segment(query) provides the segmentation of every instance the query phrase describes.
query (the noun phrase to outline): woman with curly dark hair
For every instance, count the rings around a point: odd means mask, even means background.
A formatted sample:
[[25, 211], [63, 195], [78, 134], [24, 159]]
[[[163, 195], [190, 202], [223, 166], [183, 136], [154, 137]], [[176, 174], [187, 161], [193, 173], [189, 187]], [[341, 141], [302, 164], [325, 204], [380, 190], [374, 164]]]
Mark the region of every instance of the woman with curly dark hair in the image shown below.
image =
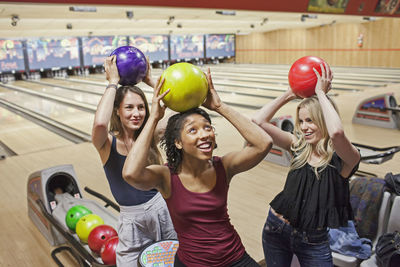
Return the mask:
[[175, 266], [188, 266], [192, 267], [201, 266], [259, 266], [256, 262], [247, 254], [238, 234], [231, 223], [227, 211], [227, 195], [230, 182], [234, 175], [248, 170], [256, 165], [266, 156], [272, 145], [272, 140], [269, 135], [247, 118], [221, 101], [214, 88], [212, 82], [209, 70], [207, 76], [209, 87], [208, 96], [203, 106], [218, 113], [224, 117], [237, 129], [247, 142], [246, 146], [239, 151], [234, 151], [226, 154], [222, 157], [212, 156], [216, 145], [215, 133], [210, 118], [206, 112], [199, 108], [176, 114], [170, 117], [162, 141], [162, 145], [166, 151], [168, 164], [163, 166], [159, 165], [152, 165], [146, 166], [145, 162], [151, 143], [151, 138], [160, 119], [164, 116], [165, 108], [160, 106], [160, 101], [170, 90], [159, 95], [161, 85], [163, 81], [158, 85], [152, 100], [152, 108], [149, 119], [138, 138], [137, 143], [129, 153], [123, 169], [123, 177], [130, 184], [142, 190], [158, 189], [165, 199], [179, 240], [179, 247], [175, 259]]

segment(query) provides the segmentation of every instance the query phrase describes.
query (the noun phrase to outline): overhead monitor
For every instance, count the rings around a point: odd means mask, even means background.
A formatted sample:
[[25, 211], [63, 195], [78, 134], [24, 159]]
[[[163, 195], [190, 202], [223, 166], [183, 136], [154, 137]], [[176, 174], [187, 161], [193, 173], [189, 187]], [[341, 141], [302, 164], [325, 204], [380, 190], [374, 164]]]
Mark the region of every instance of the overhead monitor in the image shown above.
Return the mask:
[[0, 73], [3, 73], [19, 71], [24, 71], [25, 69], [24, 59], [23, 46], [22, 41], [18, 40], [0, 40]]
[[27, 48], [29, 64], [29, 69], [33, 70], [54, 69], [63, 68], [78, 67], [80, 66], [79, 51], [78, 38], [76, 37], [53, 38], [49, 37], [42, 38], [27, 39]]
[[118, 47], [127, 45], [127, 38], [124, 36], [93, 36], [91, 37], [82, 37], [83, 62], [84, 66], [100, 66], [104, 64], [105, 58], [109, 56], [113, 50]]
[[209, 58], [234, 57], [235, 55], [235, 35], [233, 34], [210, 34], [206, 35], [206, 57]]
[[199, 34], [197, 35], [172, 35], [170, 40], [171, 50], [171, 60], [182, 60], [193, 59], [204, 58], [204, 36]]
[[164, 35], [145, 35], [143, 36], [133, 36], [129, 37], [129, 45], [136, 47], [140, 50], [149, 58], [150, 62], [160, 62], [169, 60], [168, 55], [168, 36]]

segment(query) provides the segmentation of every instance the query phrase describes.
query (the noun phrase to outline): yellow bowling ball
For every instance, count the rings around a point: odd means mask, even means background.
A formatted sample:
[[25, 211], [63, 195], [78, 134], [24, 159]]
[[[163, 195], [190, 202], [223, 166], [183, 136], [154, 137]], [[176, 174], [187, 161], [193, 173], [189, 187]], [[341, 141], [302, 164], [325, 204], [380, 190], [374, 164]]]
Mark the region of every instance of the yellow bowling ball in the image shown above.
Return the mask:
[[169, 89], [171, 90], [163, 99], [164, 104], [171, 109], [178, 112], [183, 112], [193, 108], [199, 107], [204, 101], [207, 95], [208, 89], [208, 84], [206, 76], [201, 69], [189, 63], [176, 63], [165, 70], [160, 78], [165, 79], [164, 83], [160, 91], [160, 94]]
[[88, 242], [88, 237], [91, 231], [97, 226], [104, 224], [104, 223], [103, 219], [99, 216], [95, 214], [89, 214], [80, 218], [76, 225], [76, 230], [75, 228], [76, 233], [81, 241], [81, 242], [86, 243]]

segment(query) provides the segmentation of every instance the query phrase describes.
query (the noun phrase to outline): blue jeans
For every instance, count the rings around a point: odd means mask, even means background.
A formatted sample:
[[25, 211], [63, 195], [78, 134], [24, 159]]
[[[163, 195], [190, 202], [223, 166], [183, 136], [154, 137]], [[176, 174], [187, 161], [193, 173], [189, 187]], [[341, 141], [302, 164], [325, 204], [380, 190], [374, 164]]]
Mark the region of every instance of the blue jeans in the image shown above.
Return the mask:
[[280, 267], [290, 267], [293, 255], [295, 253], [302, 267], [333, 267], [333, 262], [328, 237], [328, 233], [327, 229], [311, 231], [307, 231], [307, 232], [296, 229], [287, 224], [275, 215], [270, 210], [263, 230], [262, 239], [264, 254], [267, 266], [271, 267], [275, 266]]

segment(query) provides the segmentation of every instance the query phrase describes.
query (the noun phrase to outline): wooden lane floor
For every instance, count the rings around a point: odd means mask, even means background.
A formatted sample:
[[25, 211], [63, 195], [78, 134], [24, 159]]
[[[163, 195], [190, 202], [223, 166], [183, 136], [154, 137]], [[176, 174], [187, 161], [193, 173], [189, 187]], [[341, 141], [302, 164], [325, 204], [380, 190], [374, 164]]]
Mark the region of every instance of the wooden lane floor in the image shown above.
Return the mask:
[[[265, 99], [271, 99], [275, 98], [278, 94], [271, 95], [267, 95], [259, 90], [255, 88], [252, 93], [248, 90], [228, 90], [231, 88], [227, 86], [218, 86], [219, 94], [221, 98], [228, 103], [239, 106], [243, 105], [250, 106], [254, 106], [254, 108], [259, 108], [265, 101]], [[73, 82], [82, 83], [89, 82], [96, 83], [104, 88], [107, 84], [103, 82], [95, 81], [91, 80], [90, 77], [85, 77], [74, 77], [66, 80], [63, 82], [70, 82], [75, 83]], [[149, 102], [152, 96], [151, 93], [154, 90], [143, 83], [136, 85], [143, 89]], [[148, 97], [147, 93], [150, 93], [150, 98]], [[216, 84], [218, 81], [216, 79]]]
[[[46, 150], [35, 153], [28, 154], [11, 157], [0, 161], [0, 171], [1, 175], [0, 184], [0, 191], [2, 207], [0, 211], [0, 225], [2, 229], [0, 244], [0, 266], [37, 267], [44, 267], [57, 266], [50, 256], [51, 251], [56, 247], [52, 247], [32, 222], [28, 216], [27, 205], [27, 178], [33, 172], [53, 166], [64, 164], [73, 164], [77, 176], [77, 180], [82, 190], [86, 185], [112, 199], [102, 167], [97, 153], [91, 143], [81, 143], [59, 148]], [[68, 254], [63, 252], [60, 256], [64, 266], [79, 266]], [[84, 198], [98, 200], [86, 193], [82, 192]], [[104, 204], [100, 200], [99, 204]]]
[[[239, 91], [256, 94], [267, 95], [275, 95], [275, 91], [279, 92], [286, 90], [288, 86], [287, 71], [271, 72], [267, 70], [257, 73], [252, 73], [252, 71], [243, 68], [237, 69], [218, 67], [212, 64], [211, 69], [213, 78], [215, 82], [215, 85], [229, 87], [229, 90], [237, 92]], [[341, 79], [336, 73], [332, 86], [333, 86], [332, 91], [333, 94], [341, 93], [343, 91], [352, 91], [363, 90], [367, 87], [379, 87], [387, 83], [387, 80], [380, 80], [378, 81], [373, 79], [368, 81], [363, 78], [352, 77], [349, 79]], [[162, 69], [153, 69], [153, 76], [158, 78], [162, 74]], [[92, 75], [87, 79], [100, 80], [102, 79], [101, 75]], [[203, 66], [202, 69], [204, 70], [207, 68]]]
[[[64, 98], [85, 103], [96, 106], [100, 100], [101, 96], [100, 94], [95, 94], [88, 89], [80, 91], [76, 91], [69, 89], [59, 87], [53, 82], [58, 80], [53, 80], [52, 82], [47, 84], [34, 83], [27, 81], [16, 81], [13, 85], [44, 93], [57, 96], [60, 96]], [[50, 85], [52, 83], [55, 85]]]
[[52, 119], [63, 123], [87, 133], [87, 134], [91, 134], [91, 130], [94, 114], [89, 112], [87, 112], [59, 103], [50, 100], [20, 92], [15, 92], [9, 91], [11, 92], [1, 95], [1, 98], [10, 102], [18, 105], [26, 109], [39, 113]]
[[16, 114], [4, 108], [0, 107], [0, 140], [10, 149], [18, 155], [53, 149], [70, 145], [73, 143], [62, 137]]
[[[400, 82], [400, 78], [399, 75], [400, 69], [392, 68], [375, 68], [353, 67], [345, 67], [331, 66], [332, 70], [338, 78], [348, 79], [365, 80], [371, 81], [394, 82]], [[273, 65], [257, 64], [253, 65], [245, 64], [221, 64], [217, 65], [212, 65], [215, 69], [219, 68], [225, 70], [232, 70], [233, 72], [250, 73], [259, 73], [264, 74], [273, 73], [277, 76], [287, 76], [289, 71], [290, 67], [289, 65]]]

